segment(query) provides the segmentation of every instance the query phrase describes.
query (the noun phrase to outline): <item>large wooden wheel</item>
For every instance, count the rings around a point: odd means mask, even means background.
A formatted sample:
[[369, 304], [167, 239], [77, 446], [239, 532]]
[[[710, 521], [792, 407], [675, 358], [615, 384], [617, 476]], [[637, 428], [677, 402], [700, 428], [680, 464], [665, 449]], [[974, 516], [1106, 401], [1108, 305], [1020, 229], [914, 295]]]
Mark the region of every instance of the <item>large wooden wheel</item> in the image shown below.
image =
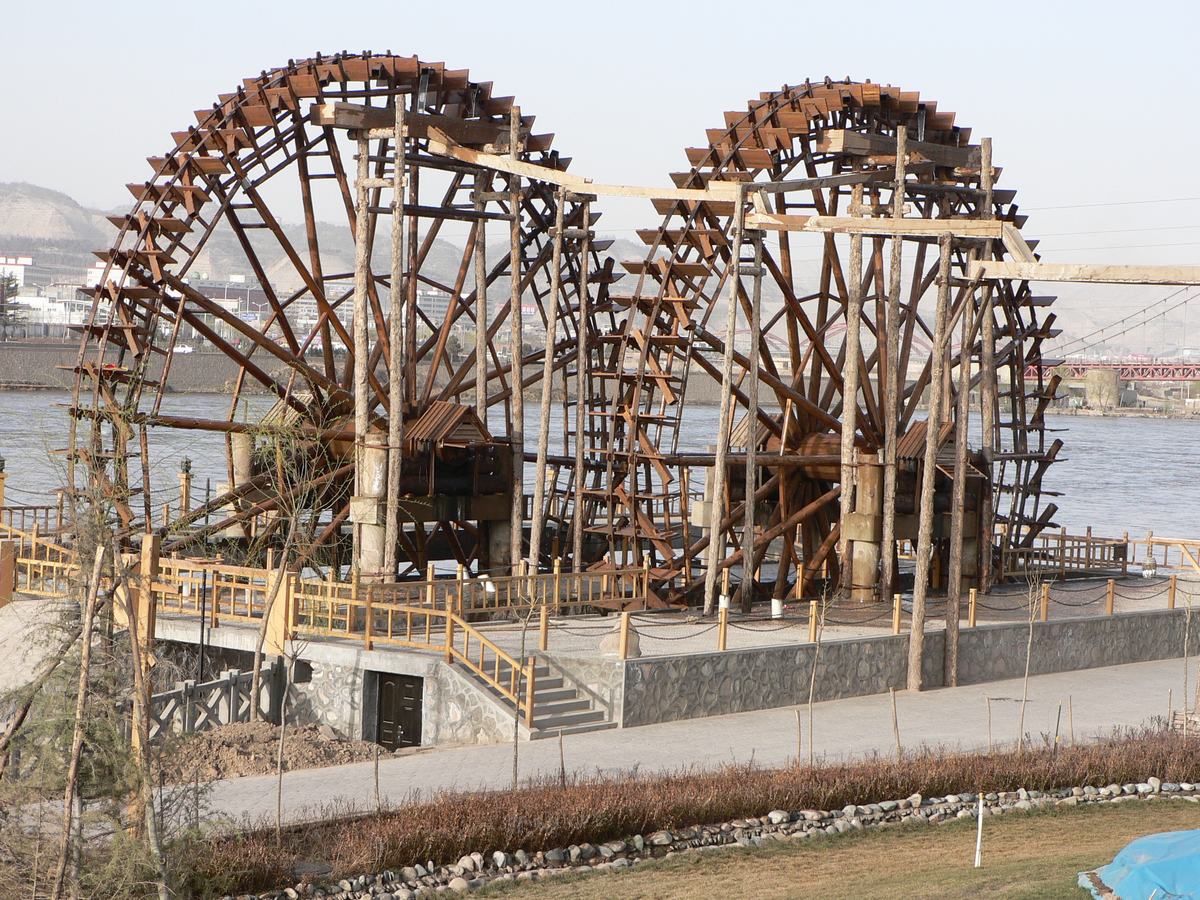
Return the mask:
[[[167, 154], [151, 159], [152, 180], [129, 186], [136, 200], [129, 214], [120, 218], [77, 361], [71, 437], [71, 481], [110, 503], [122, 535], [159, 530], [168, 549], [185, 549], [206, 536], [259, 535], [293, 514], [306, 516], [312, 543], [344, 546], [353, 481], [353, 261], [323, 245], [319, 215], [340, 218], [355, 235], [358, 210], [351, 127], [391, 121], [394, 102], [406, 103], [404, 249], [400, 264], [405, 322], [402, 371], [392, 372], [388, 343], [391, 282], [390, 215], [377, 185], [368, 198], [369, 396], [371, 427], [386, 433], [391, 380], [402, 379], [403, 415], [418, 438], [449, 422], [483, 429], [465, 466], [502, 474], [507, 436], [513, 432], [509, 230], [513, 211], [502, 174], [428, 153], [433, 128], [464, 146], [507, 154], [513, 98], [492, 96], [491, 84], [472, 81], [468, 72], [408, 57], [362, 54], [310, 59], [265, 72], [196, 114], [197, 124], [174, 135]], [[564, 372], [579, 326], [577, 293], [580, 241], [566, 241], [561, 252], [561, 291], [550, 297], [551, 231], [558, 199], [552, 186], [531, 182], [521, 193], [519, 251], [526, 324], [543, 328], [551, 304], [559, 304], [554, 370]], [[203, 430], [225, 434], [229, 488], [166, 529], [151, 503], [152, 433], [158, 429]], [[459, 483], [459, 502], [410, 505], [399, 536], [401, 569], [420, 570], [434, 557], [482, 567], [481, 520], [508, 518], [506, 502], [478, 503], [478, 495], [499, 489]], [[195, 335], [217, 349], [237, 366], [227, 415], [208, 419], [170, 415], [164, 407], [178, 350]], [[244, 265], [265, 293], [265, 318], [253, 324], [190, 283], [206, 244], [219, 229], [234, 234]], [[405, 459], [406, 494], [428, 494], [449, 464], [423, 444]], [[475, 320], [478, 273], [488, 287], [486, 402], [476, 403]], [[289, 480], [261, 455], [261, 430], [284, 427], [297, 438], [290, 446], [301, 476]], [[551, 135], [531, 134], [532, 116], [521, 119], [519, 159], [563, 170], [569, 161], [551, 149]], [[397, 155], [388, 136], [371, 137], [369, 175], [382, 180]], [[252, 390], [272, 397], [271, 411], [247, 423], [242, 400]], [[590, 268], [593, 297], [604, 298], [612, 268], [594, 260]], [[527, 388], [542, 378], [541, 355], [520, 349]], [[583, 205], [564, 200], [564, 226], [581, 231]], [[287, 214], [303, 218], [304, 238], [297, 242], [280, 223]], [[439, 277], [430, 258], [449, 251], [459, 255], [439, 270], [453, 275]], [[504, 242], [504, 251], [480, 253], [487, 235]], [[461, 246], [439, 241], [455, 228]], [[268, 257], [285, 260], [268, 272]]]
[[[680, 597], [694, 587], [708, 541], [706, 505], [696, 495], [713, 465], [713, 414], [688, 403], [690, 378], [704, 374], [720, 382], [735, 216], [731, 202], [660, 201], [661, 226], [639, 233], [649, 248], [645, 259], [623, 264], [638, 279], [634, 292], [608, 301], [624, 315], [619, 331], [597, 349], [591, 365], [601, 393], [591, 402], [593, 447], [587, 526], [626, 560], [650, 565], [659, 594]], [[839, 436], [844, 418], [845, 326], [851, 279], [845, 235], [768, 232], [762, 242], [762, 320], [759, 347], [735, 340], [730, 444], [735, 453], [754, 440], [760, 464], [753, 484], [762, 502], [753, 550], [756, 563], [769, 554], [778, 561], [762, 577], [779, 597], [837, 563]], [[763, 94], [742, 111], [728, 112], [703, 145], [687, 150], [689, 169], [671, 176], [677, 187], [703, 187], [719, 181], [749, 184], [862, 173], [864, 210], [849, 210], [853, 178], [765, 196], [770, 211], [791, 215], [891, 215], [896, 182], [885, 175], [895, 163], [897, 129], [906, 129], [910, 152], [903, 199], [909, 210], [929, 219], [994, 217], [1020, 228], [1014, 191], [994, 189], [991, 209], [985, 209], [979, 149], [950, 114], [914, 93], [875, 84], [824, 80]], [[1045, 310], [1051, 298], [1033, 297], [1023, 282], [990, 289], [966, 280], [967, 262], [976, 257], [1003, 258], [1009, 250], [999, 240], [955, 243], [948, 327], [954, 338], [945, 379], [947, 419], [951, 419], [961, 366], [971, 365], [969, 385], [992, 403], [991, 428], [969, 460], [988, 486], [969, 502], [988, 504], [979, 517], [993, 541], [981, 541], [981, 558], [1004, 544], [1026, 541], [1049, 522], [1054, 506], [1040, 507], [1041, 477], [1061, 443], [1047, 444], [1042, 414], [1055, 388], [1042, 383], [1038, 362], [1054, 317]], [[884, 360], [891, 239], [868, 237], [863, 250], [863, 301], [855, 445], [867, 455], [883, 448], [885, 393], [892, 372], [900, 371], [897, 422], [899, 441], [897, 514], [913, 517], [923, 434], [921, 405], [928, 397], [939, 250], [936, 238], [904, 237], [898, 359]], [[717, 533], [722, 567], [744, 571], [742, 526], [747, 483], [739, 460], [729, 466], [727, 516]], [[750, 322], [754, 235], [745, 234], [738, 333]], [[755, 430], [746, 423], [752, 367], [756, 369], [762, 393]], [[995, 364], [983, 367], [983, 323], [990, 316]], [[947, 510], [949, 477], [939, 473], [938, 512]], [[771, 456], [810, 458], [808, 465], [772, 464]], [[694, 435], [704, 435], [700, 446], [684, 446]], [[958, 322], [969, 322], [964, 344]]]

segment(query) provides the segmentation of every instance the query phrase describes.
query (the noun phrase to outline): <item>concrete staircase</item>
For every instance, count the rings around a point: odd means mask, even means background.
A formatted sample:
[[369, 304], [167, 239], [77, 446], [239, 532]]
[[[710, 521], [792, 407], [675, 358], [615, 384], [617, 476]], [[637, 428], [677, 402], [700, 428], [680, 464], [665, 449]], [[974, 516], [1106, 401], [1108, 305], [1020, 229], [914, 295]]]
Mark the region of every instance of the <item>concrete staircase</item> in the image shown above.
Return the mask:
[[533, 729], [530, 735], [530, 740], [556, 736], [560, 734], [574, 734], [616, 728], [616, 723], [610, 720], [604, 710], [598, 707], [586, 693], [567, 681], [560, 672], [552, 671], [549, 666], [540, 665], [535, 668]]
[[[528, 732], [528, 740], [536, 740], [550, 737], [616, 728], [616, 724], [607, 714], [587, 693], [568, 681], [563, 675], [542, 664], [534, 668], [534, 707], [533, 726]], [[460, 668], [460, 672], [511, 715], [513, 711], [513, 704], [493, 687], [470, 671]], [[509, 668], [502, 665], [500, 675], [503, 680], [509, 677]]]

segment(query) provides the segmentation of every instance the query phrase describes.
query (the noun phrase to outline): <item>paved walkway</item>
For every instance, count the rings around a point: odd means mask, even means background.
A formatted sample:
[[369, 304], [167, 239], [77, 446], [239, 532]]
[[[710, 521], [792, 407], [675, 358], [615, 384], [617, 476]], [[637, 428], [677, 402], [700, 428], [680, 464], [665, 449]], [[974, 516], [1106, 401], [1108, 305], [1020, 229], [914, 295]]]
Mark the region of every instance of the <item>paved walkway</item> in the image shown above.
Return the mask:
[[[617, 774], [637, 768], [643, 773], [715, 767], [732, 762], [780, 765], [796, 756], [797, 729], [794, 708], [786, 708], [565, 737], [564, 742], [567, 770], [584, 774]], [[1053, 736], [1058, 708], [1062, 704], [1061, 734], [1069, 740], [1068, 697], [1072, 698], [1075, 737], [1082, 739], [1121, 726], [1135, 726], [1166, 713], [1169, 689], [1179, 705], [1184, 683], [1184, 661], [1177, 659], [1032, 677], [1024, 730], [1039, 740], [1042, 733]], [[996, 743], [1016, 741], [1022, 683], [1018, 679], [976, 686], [897, 695], [899, 725], [904, 746], [911, 750], [923, 743], [963, 749], [986, 748], [988, 740], [988, 696], [991, 702], [993, 737]], [[486, 745], [430, 750], [380, 761], [381, 793], [393, 802], [445, 790], [467, 791], [506, 788], [511, 784], [512, 745]], [[819, 703], [814, 706], [814, 748], [817, 756], [830, 760], [895, 751], [888, 694]], [[286, 773], [282, 800], [287, 819], [312, 818], [331, 805], [367, 808], [373, 804], [373, 767], [365, 763]], [[274, 816], [275, 776], [257, 776], [217, 782], [211, 796], [212, 814], [239, 818]], [[520, 745], [520, 778], [558, 775], [558, 742], [544, 739]], [[801, 717], [807, 735], [807, 711], [803, 707]]]

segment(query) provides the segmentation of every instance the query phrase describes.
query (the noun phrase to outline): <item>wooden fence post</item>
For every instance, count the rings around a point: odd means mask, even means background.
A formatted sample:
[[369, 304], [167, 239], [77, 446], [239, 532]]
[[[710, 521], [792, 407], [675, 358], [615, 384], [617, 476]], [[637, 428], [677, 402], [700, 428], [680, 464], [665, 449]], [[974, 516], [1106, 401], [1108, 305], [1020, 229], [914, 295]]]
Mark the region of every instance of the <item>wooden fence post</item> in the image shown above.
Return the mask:
[[1040, 620], [1044, 622], [1048, 621], [1048, 615], [1050, 596], [1050, 586], [1049, 582], [1043, 582], [1041, 590]]
[[1111, 578], [1107, 580], [1106, 603], [1106, 615], [1110, 616], [1113, 615], [1114, 607], [1115, 581]]
[[373, 650], [373, 623], [374, 617], [373, 602], [374, 592], [369, 585], [366, 592], [365, 607], [364, 638], [364, 648], [367, 650]]
[[539, 651], [544, 651], [548, 650], [548, 638], [549, 612], [547, 603], [543, 602], [540, 607], [539, 632]]
[[17, 544], [13, 541], [0, 541], [0, 608], [11, 602], [17, 585]]
[[553, 564], [553, 587], [555, 615], [561, 614], [561, 605], [562, 601], [561, 594], [561, 558], [555, 557]]
[[717, 647], [718, 651], [725, 651], [727, 647], [728, 608], [721, 608], [718, 612], [718, 638]]
[[454, 630], [454, 613], [449, 610], [446, 611], [445, 632], [445, 661], [450, 664], [453, 660]]
[[1177, 575], [1171, 575], [1169, 579], [1168, 598], [1168, 609], [1175, 609], [1176, 605]]
[[618, 649], [618, 658], [624, 661], [628, 655], [628, 647], [630, 616], [629, 611], [621, 611]]
[[1128, 561], [1130, 553], [1129, 540], [1129, 536], [1128, 531], [1124, 531], [1122, 539], [1124, 544], [1125, 553], [1121, 562], [1121, 569], [1122, 575], [1126, 575], [1128, 571]]
[[974, 628], [977, 623], [977, 608], [978, 592], [977, 588], [971, 588], [969, 592], [969, 610], [968, 617], [969, 627]]
[[283, 568], [276, 570], [268, 569], [266, 583], [268, 593], [272, 588], [272, 580], [280, 579], [275, 600], [267, 617], [266, 634], [265, 642], [267, 653], [276, 656], [285, 654], [287, 641], [291, 638], [292, 624], [291, 609], [293, 601], [293, 589], [291, 573]]
[[892, 634], [896, 635], [900, 634], [902, 613], [902, 595], [895, 592], [893, 600]]
[[809, 642], [816, 642], [817, 636], [818, 600], [814, 599], [810, 601], [809, 618], [809, 631], [808, 638]]

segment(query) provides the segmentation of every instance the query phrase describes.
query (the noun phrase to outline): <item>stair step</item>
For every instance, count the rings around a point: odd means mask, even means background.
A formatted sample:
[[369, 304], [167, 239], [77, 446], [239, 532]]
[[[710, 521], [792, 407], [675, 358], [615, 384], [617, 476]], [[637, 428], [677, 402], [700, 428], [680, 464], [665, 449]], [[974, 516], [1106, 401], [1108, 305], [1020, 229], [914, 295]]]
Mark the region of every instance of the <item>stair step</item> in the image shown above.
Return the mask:
[[571, 700], [577, 698], [578, 692], [572, 688], [556, 688], [544, 689], [539, 685], [535, 685], [535, 706], [539, 706], [545, 703], [553, 703], [562, 700]]
[[557, 701], [550, 703], [539, 703], [535, 696], [534, 717], [535, 723], [540, 718], [554, 718], [583, 711], [591, 711], [590, 702], [586, 699], [582, 699], [577, 696], [573, 698]]
[[533, 723], [534, 728], [539, 729], [553, 728], [557, 729], [572, 726], [605, 721], [603, 712], [595, 710], [538, 718], [536, 711]]
[[530, 736], [530, 740], [537, 740], [556, 737], [560, 734], [564, 735], [577, 734], [612, 729], [617, 727], [616, 723], [611, 721], [602, 721], [572, 726], [543, 728], [532, 732]]

